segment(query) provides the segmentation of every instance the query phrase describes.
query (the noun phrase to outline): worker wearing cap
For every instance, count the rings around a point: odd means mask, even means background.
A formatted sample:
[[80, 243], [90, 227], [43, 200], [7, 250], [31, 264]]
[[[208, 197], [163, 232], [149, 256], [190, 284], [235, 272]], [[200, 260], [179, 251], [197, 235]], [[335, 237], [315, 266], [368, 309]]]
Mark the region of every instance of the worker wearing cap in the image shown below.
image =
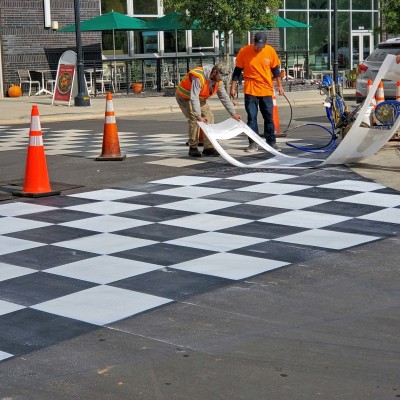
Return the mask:
[[206, 100], [215, 94], [218, 96], [225, 108], [231, 116], [237, 120], [241, 119], [240, 115], [236, 113], [234, 106], [229, 97], [223, 85], [222, 77], [229, 75], [229, 68], [224, 64], [220, 63], [215, 65], [206, 65], [190, 70], [178, 86], [176, 90], [176, 100], [183, 113], [188, 120], [189, 146], [189, 156], [195, 157], [208, 156], [218, 156], [219, 154], [213, 147], [210, 141], [205, 134], [204, 141], [204, 149], [201, 155], [198, 149], [199, 133], [200, 129], [197, 123], [199, 121], [206, 123], [214, 123], [214, 116]]
[[[263, 32], [257, 32], [254, 37], [254, 42], [240, 49], [236, 58], [236, 66], [233, 72], [230, 91], [230, 95], [234, 97], [236, 93], [237, 82], [240, 77], [243, 70], [244, 81], [245, 107], [248, 119], [247, 124], [253, 131], [259, 134], [257, 121], [258, 107], [264, 119], [264, 136], [267, 143], [277, 150], [280, 150], [276, 143], [275, 129], [273, 119], [273, 95], [274, 89], [273, 78], [276, 81], [279, 95], [283, 95], [284, 91], [280, 77], [280, 61], [276, 52], [271, 46], [267, 45], [267, 35]], [[254, 152], [258, 150], [257, 144], [249, 139], [249, 147], [245, 150], [249, 152]]]

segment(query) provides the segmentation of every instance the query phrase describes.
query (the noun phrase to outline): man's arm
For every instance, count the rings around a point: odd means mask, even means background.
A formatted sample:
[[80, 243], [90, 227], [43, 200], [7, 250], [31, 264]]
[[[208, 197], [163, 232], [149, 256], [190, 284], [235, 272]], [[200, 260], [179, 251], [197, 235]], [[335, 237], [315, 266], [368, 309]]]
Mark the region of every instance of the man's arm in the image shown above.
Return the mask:
[[241, 117], [236, 111], [234, 105], [230, 99], [224, 87], [223, 82], [220, 82], [219, 87], [217, 91], [217, 95], [227, 111], [234, 119], [239, 120], [241, 119]]
[[192, 109], [198, 121], [204, 122], [208, 122], [201, 116], [201, 108], [200, 103], [199, 96], [201, 89], [201, 84], [199, 79], [193, 76], [192, 81], [192, 82], [190, 98]]
[[235, 98], [237, 85], [238, 80], [240, 79], [243, 68], [240, 68], [236, 66], [233, 72], [231, 82], [230, 90], [230, 94], [231, 98]]
[[281, 79], [280, 74], [280, 67], [279, 65], [271, 69], [273, 77], [276, 82], [278, 86], [278, 91], [279, 95], [283, 95], [284, 94], [284, 90], [283, 88]]

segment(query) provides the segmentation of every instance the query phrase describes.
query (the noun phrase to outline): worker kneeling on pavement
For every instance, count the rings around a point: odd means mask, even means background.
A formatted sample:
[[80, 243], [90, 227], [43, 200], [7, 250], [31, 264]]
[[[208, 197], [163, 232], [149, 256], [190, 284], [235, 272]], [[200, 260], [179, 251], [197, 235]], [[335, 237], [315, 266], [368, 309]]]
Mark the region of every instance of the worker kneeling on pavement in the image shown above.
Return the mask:
[[237, 114], [235, 108], [228, 95], [224, 87], [222, 77], [229, 75], [229, 68], [224, 64], [220, 63], [215, 65], [206, 65], [190, 70], [178, 86], [176, 92], [176, 100], [183, 113], [188, 120], [189, 148], [189, 155], [193, 157], [210, 156], [218, 156], [219, 154], [213, 147], [208, 138], [204, 134], [204, 149], [202, 155], [198, 149], [198, 145], [200, 129], [196, 121], [200, 121], [209, 124], [214, 123], [214, 116], [206, 100], [215, 94], [218, 96], [228, 113], [236, 120], [240, 120], [241, 116]]

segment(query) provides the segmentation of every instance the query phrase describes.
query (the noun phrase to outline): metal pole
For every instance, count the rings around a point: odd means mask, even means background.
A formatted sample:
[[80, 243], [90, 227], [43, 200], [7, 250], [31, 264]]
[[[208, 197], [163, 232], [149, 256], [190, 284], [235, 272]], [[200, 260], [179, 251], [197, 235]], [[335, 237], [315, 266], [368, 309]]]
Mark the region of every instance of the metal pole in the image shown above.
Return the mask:
[[83, 65], [82, 46], [81, 42], [80, 19], [80, 5], [79, 0], [74, 0], [75, 26], [76, 37], [77, 57], [77, 73], [78, 93], [74, 100], [75, 106], [90, 106], [90, 98], [86, 93], [85, 86], [85, 82]]
[[334, 57], [333, 64], [333, 78], [336, 88], [338, 84], [338, 25], [337, 4], [337, 0], [333, 0], [333, 9], [334, 23], [333, 28], [334, 46], [333, 59]]

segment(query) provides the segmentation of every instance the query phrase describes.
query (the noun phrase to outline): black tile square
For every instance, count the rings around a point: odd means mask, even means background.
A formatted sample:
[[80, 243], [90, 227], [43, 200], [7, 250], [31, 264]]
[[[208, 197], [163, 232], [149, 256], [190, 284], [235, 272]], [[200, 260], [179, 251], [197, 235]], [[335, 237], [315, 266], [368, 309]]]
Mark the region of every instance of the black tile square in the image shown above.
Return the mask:
[[98, 254], [60, 247], [49, 245], [38, 247], [17, 252], [0, 255], [0, 262], [2, 262], [10, 264], [33, 269], [42, 270], [82, 260], [93, 257], [98, 256]]
[[68, 318], [55, 315], [32, 309], [27, 308], [0, 316], [0, 329], [1, 335], [0, 350], [18, 356], [42, 349], [90, 332], [99, 329], [98, 326]]
[[162, 195], [158, 194], [144, 194], [146, 195], [141, 195], [122, 199], [118, 200], [118, 202], [134, 204], [146, 205], [151, 206], [156, 206], [168, 203], [170, 203], [182, 200], [182, 197]]
[[256, 220], [268, 217], [275, 215], [280, 214], [287, 210], [281, 208], [267, 207], [255, 205], [245, 204], [241, 204], [217, 210], [208, 213], [211, 214], [241, 218]]
[[195, 213], [177, 210], [167, 209], [165, 208], [149, 207], [143, 209], [135, 210], [119, 213], [114, 215], [122, 217], [143, 220], [153, 222], [160, 222], [178, 218], [189, 216], [195, 214]]
[[58, 225], [49, 226], [38, 228], [17, 232], [11, 233], [4, 236], [7, 236], [27, 240], [50, 244], [53, 243], [70, 240], [81, 238], [93, 235], [98, 233], [98, 232], [82, 229]]
[[78, 220], [86, 218], [90, 218], [96, 216], [96, 214], [85, 212], [73, 210], [63, 209], [54, 210], [41, 212], [37, 213], [23, 215], [23, 218], [26, 219], [56, 224], [73, 221], [74, 220]]
[[193, 229], [169, 225], [155, 223], [148, 225], [131, 228], [113, 232], [115, 234], [138, 238], [163, 242], [188, 236], [199, 234], [204, 232], [204, 231]]
[[282, 261], [292, 263], [300, 263], [315, 258], [324, 256], [330, 253], [330, 251], [320, 249], [301, 245], [286, 243], [270, 240], [271, 241], [264, 242], [254, 245], [234, 250], [229, 253], [239, 254], [254, 257], [258, 257]]
[[98, 201], [96, 200], [83, 198], [67, 196], [50, 196], [48, 197], [44, 197], [32, 199], [28, 199], [27, 203], [28, 202], [39, 205], [55, 207], [67, 207], [79, 205], [93, 203]]
[[383, 207], [374, 206], [370, 205], [358, 204], [335, 201], [332, 201], [321, 204], [305, 208], [303, 210], [307, 211], [331, 214], [352, 217], [356, 217], [375, 212], [379, 211], [383, 209]]
[[232, 190], [237, 189], [239, 189], [250, 185], [250, 183], [246, 181], [235, 180], [231, 179], [221, 179], [213, 181], [207, 182], [195, 186], [204, 187], [208, 187], [226, 189]]
[[320, 187], [312, 187], [310, 188], [301, 190], [294, 193], [297, 196], [308, 197], [322, 199], [334, 200], [339, 199], [345, 197], [354, 195], [355, 193], [354, 191], [337, 189], [324, 188]]
[[268, 239], [273, 239], [297, 233], [307, 230], [308, 229], [302, 228], [289, 226], [276, 224], [266, 223], [256, 221], [250, 223], [232, 227], [218, 231], [218, 232], [238, 235], [255, 237], [259, 238]]
[[254, 192], [245, 192], [232, 190], [226, 192], [218, 193], [202, 197], [205, 199], [209, 199], [225, 201], [229, 201], [239, 203], [244, 203], [253, 201], [272, 196], [271, 194], [258, 193]]
[[400, 235], [400, 224], [390, 223], [356, 218], [348, 221], [344, 221], [340, 223], [335, 224], [328, 227], [322, 228], [323, 229], [335, 231], [344, 232], [367, 235], [378, 236], [382, 236], [386, 237]]
[[232, 282], [228, 279], [178, 270], [171, 268], [163, 268], [158, 270], [136, 276], [115, 282], [109, 285], [110, 286], [131, 290], [162, 297], [172, 299], [176, 301], [182, 301], [192, 296], [208, 292], [224, 286]]
[[95, 284], [88, 282], [47, 273], [41, 272], [30, 274], [0, 282], [0, 299], [6, 301], [25, 306], [30, 306], [73, 293], [96, 286]]
[[207, 256], [216, 253], [207, 250], [191, 248], [192, 247], [179, 246], [163, 243], [159, 243], [151, 245], [137, 248], [121, 252], [111, 254], [112, 256], [136, 260], [163, 266], [169, 266], [198, 258]]

